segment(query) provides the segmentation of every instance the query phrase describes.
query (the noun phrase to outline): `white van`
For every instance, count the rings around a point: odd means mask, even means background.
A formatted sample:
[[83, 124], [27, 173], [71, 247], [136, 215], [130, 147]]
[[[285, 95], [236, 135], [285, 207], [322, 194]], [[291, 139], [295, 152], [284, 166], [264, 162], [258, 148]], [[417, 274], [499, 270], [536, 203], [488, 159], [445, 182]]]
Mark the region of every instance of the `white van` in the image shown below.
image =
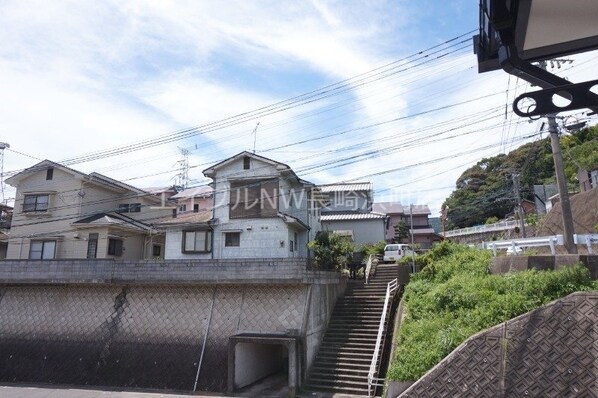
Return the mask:
[[389, 244], [385, 246], [384, 251], [383, 262], [395, 262], [399, 260], [404, 256], [412, 255], [412, 251], [410, 246], [405, 244]]

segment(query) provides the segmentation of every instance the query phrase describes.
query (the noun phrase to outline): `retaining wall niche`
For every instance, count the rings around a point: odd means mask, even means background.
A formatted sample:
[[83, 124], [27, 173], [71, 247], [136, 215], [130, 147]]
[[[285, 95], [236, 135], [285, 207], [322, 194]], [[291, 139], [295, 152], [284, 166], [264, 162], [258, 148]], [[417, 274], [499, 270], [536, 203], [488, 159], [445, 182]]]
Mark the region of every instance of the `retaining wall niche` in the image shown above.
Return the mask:
[[402, 394], [399, 397], [524, 397], [597, 397], [598, 387], [598, 292], [573, 294], [471, 337]]
[[[227, 346], [229, 336], [244, 332], [271, 333], [293, 331], [310, 339], [319, 335], [328, 319], [339, 288], [338, 284], [296, 284], [266, 285], [253, 283], [243, 285], [161, 286], [136, 286], [111, 284], [93, 285], [0, 285], [0, 382], [42, 383], [186, 390], [193, 390], [197, 379], [197, 391], [225, 391], [227, 379]], [[200, 360], [201, 368], [197, 378]]]

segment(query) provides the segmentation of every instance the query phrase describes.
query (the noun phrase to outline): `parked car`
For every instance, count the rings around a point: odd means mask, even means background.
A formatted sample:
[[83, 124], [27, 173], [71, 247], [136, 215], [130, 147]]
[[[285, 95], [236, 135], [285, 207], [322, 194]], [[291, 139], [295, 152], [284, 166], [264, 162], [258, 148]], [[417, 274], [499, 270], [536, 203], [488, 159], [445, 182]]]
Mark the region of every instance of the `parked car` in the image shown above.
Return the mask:
[[384, 253], [383, 262], [395, 262], [401, 259], [402, 257], [412, 255], [412, 250], [410, 246], [405, 244], [387, 244], [384, 249]]

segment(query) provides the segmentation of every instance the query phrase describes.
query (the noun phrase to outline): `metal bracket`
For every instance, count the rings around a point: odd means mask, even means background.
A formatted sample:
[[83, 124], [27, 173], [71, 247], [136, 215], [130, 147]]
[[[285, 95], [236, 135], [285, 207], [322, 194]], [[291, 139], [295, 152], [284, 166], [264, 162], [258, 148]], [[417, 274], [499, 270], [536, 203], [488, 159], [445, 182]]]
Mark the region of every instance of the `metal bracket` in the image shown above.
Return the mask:
[[[569, 110], [588, 108], [594, 111], [598, 111], [598, 95], [590, 91], [591, 87], [597, 83], [597, 81], [591, 81], [583, 83], [575, 84], [521, 59], [518, 54], [517, 49], [514, 45], [502, 45], [499, 50], [499, 61], [501, 66], [506, 72], [545, 89], [543, 90], [522, 95], [515, 100], [513, 107], [516, 114], [520, 116], [533, 116], [542, 115]], [[536, 105], [535, 109], [529, 112], [520, 111], [516, 104], [524, 98], [520, 97], [530, 97], [535, 100]], [[559, 107], [553, 104], [552, 99], [553, 94], [559, 95], [572, 102], [566, 107]]]
[[[553, 88], [522, 94], [516, 98], [513, 104], [513, 109], [516, 114], [522, 117], [528, 117], [545, 115], [564, 111], [598, 107], [598, 96], [594, 92], [590, 91], [594, 86], [598, 87], [598, 80], [591, 81], [575, 84], [570, 84]], [[559, 106], [554, 103], [554, 97], [555, 93], [571, 102], [564, 106]], [[527, 99], [536, 103], [527, 110], [521, 110], [519, 106], [520, 102]]]

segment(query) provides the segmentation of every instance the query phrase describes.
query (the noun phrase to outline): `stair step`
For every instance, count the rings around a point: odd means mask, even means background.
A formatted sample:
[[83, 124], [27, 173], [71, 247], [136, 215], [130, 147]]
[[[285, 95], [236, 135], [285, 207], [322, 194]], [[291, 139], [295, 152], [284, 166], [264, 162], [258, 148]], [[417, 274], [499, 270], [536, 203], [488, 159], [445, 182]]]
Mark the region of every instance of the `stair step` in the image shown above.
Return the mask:
[[336, 362], [340, 363], [345, 362], [350, 363], [351, 361], [355, 361], [355, 363], [364, 363], [371, 364], [373, 354], [365, 353], [360, 353], [340, 352], [336, 353], [328, 352], [323, 352], [318, 354], [316, 358], [316, 362], [321, 361], [328, 363], [332, 362]]
[[318, 391], [349, 394], [356, 396], [368, 396], [367, 378], [373, 355], [385, 299], [388, 283], [397, 277], [398, 271], [398, 265], [377, 266], [376, 275], [371, 278], [368, 284], [361, 280], [349, 280], [343, 297], [336, 303], [320, 347], [312, 365], [309, 376], [304, 386], [304, 390]]
[[320, 391], [327, 392], [346, 394], [350, 394], [357, 397], [361, 396], [366, 397], [368, 396], [368, 391], [367, 386], [364, 388], [340, 388], [332, 386], [325, 384], [307, 384], [305, 387], [306, 390]]
[[345, 374], [367, 375], [369, 373], [370, 365], [363, 364], [358, 366], [352, 366], [351, 364], [341, 365], [335, 364], [331, 364], [328, 366], [324, 366], [324, 364], [317, 364], [312, 367], [312, 372], [316, 373]]
[[357, 378], [342, 379], [338, 379], [323, 377], [314, 377], [311, 382], [315, 384], [328, 385], [334, 387], [346, 388], [353, 389], [367, 389], [368, 382], [367, 375], [366, 376]]

